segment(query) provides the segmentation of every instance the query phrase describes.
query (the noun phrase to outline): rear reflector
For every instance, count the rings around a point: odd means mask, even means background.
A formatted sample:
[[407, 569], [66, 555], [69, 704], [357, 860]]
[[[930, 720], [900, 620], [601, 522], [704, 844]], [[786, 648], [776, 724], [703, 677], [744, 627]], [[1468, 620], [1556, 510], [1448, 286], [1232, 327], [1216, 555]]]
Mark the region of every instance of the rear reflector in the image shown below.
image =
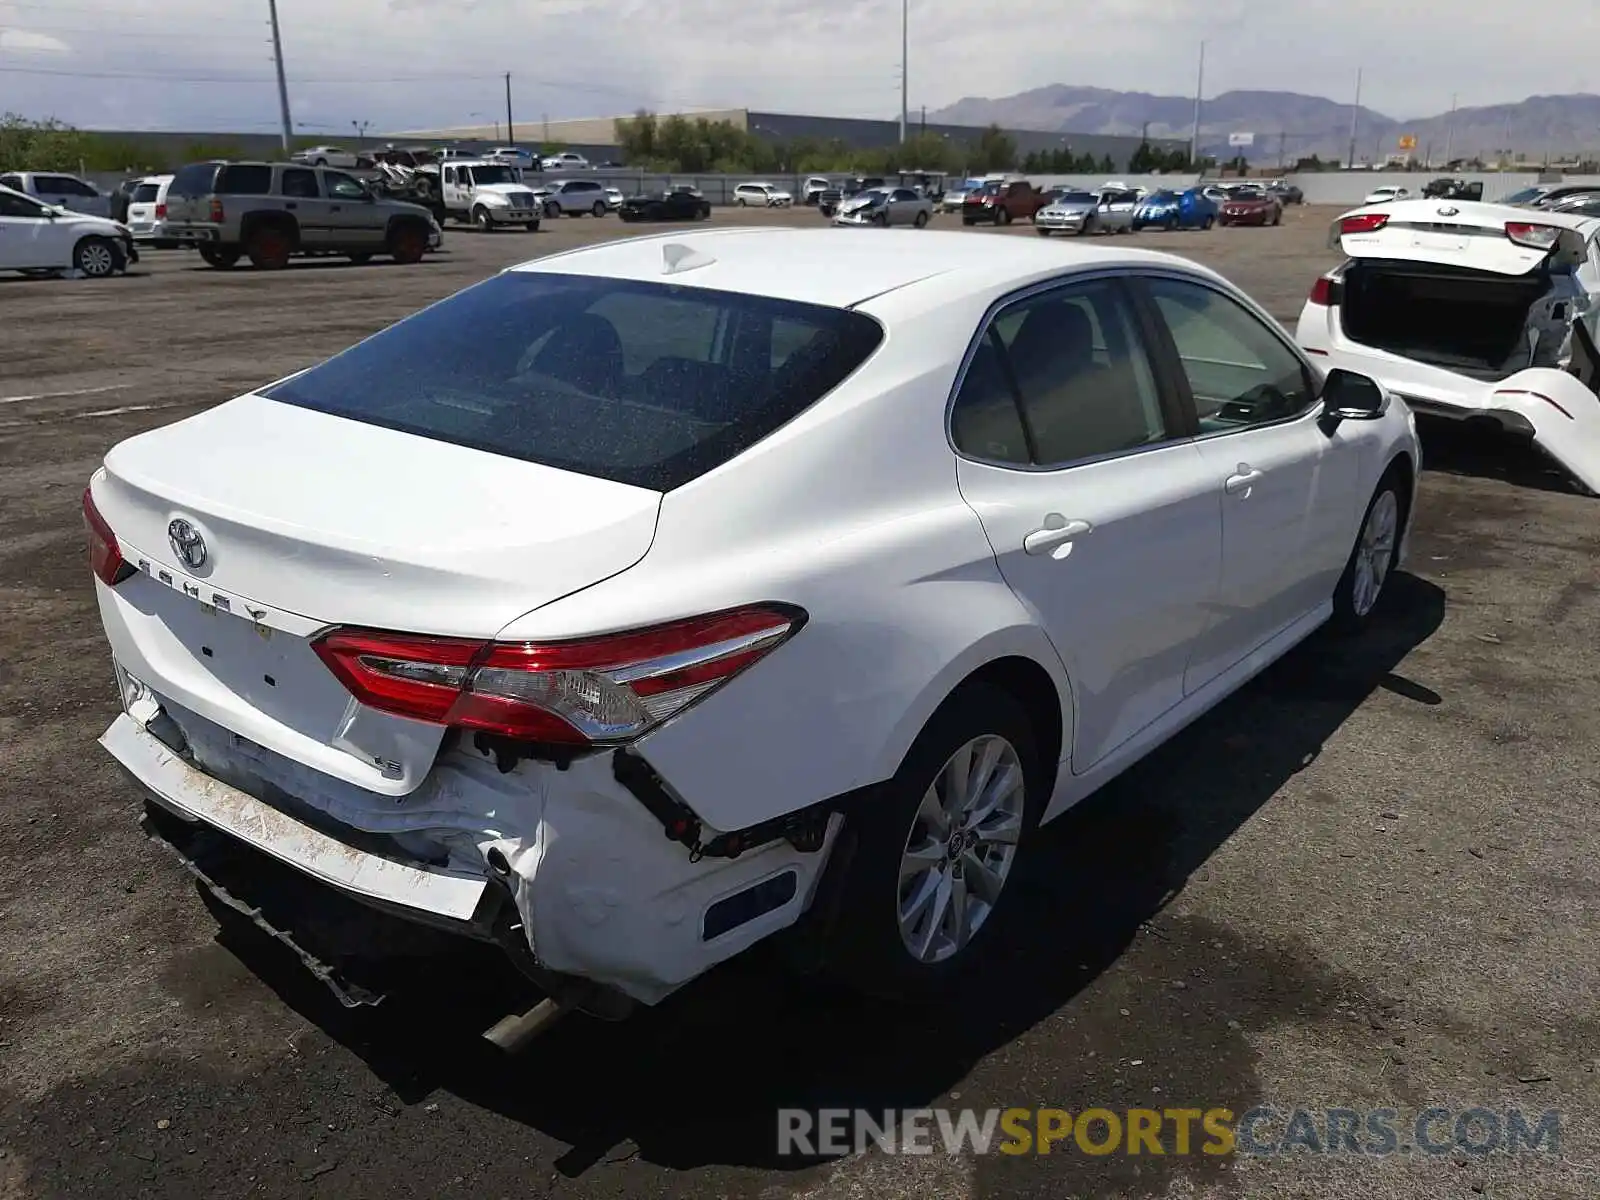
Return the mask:
[[108, 586], [115, 586], [136, 573], [136, 569], [123, 559], [116, 536], [95, 505], [90, 488], [85, 488], [82, 501], [83, 516], [88, 533], [91, 567], [96, 577]]
[[762, 604], [634, 631], [577, 640], [541, 643], [485, 642], [354, 629], [334, 629], [314, 640], [314, 651], [359, 701], [382, 711], [432, 723], [486, 731], [523, 741], [579, 746], [624, 743], [645, 734], [743, 672], [797, 632], [806, 619], [801, 610], [782, 604]]
[[1547, 250], [1554, 246], [1560, 237], [1561, 227], [1528, 222], [1507, 222], [1504, 227], [1507, 238], [1515, 244], [1534, 249]]
[[1384, 213], [1362, 213], [1342, 218], [1339, 223], [1340, 236], [1375, 232], [1385, 226], [1389, 219], [1389, 215]]

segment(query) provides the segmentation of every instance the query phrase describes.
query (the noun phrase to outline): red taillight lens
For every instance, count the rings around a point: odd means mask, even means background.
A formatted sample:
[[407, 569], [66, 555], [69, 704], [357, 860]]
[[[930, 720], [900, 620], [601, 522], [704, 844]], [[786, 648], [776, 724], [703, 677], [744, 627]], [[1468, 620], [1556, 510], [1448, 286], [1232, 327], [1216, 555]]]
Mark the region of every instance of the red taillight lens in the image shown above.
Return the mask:
[[158, 203], [155, 208], [154, 212], [156, 220], [164, 220], [167, 215], [167, 207], [165, 203]]
[[90, 488], [86, 488], [82, 500], [83, 515], [88, 534], [91, 567], [96, 577], [108, 586], [115, 586], [135, 573], [135, 568], [124, 560], [114, 533], [95, 505]]
[[1327, 307], [1332, 305], [1332, 282], [1327, 276], [1321, 276], [1316, 279], [1309, 293], [1309, 301], [1314, 304]]
[[1506, 236], [1514, 244], [1533, 249], [1547, 250], [1554, 246], [1559, 239], [1561, 231], [1560, 227], [1527, 222], [1507, 222], [1504, 228]]
[[224, 222], [225, 218], [224, 208], [220, 199], [212, 198], [209, 205], [209, 218], [211, 222], [220, 224]]
[[1362, 213], [1342, 218], [1339, 223], [1340, 236], [1375, 232], [1384, 227], [1390, 218], [1386, 213]]
[[754, 664], [799, 630], [806, 617], [800, 610], [784, 605], [758, 605], [645, 629], [578, 640], [542, 643], [502, 643], [345, 629], [332, 630], [312, 643], [316, 653], [358, 700], [382, 711], [433, 723], [488, 731], [521, 740], [576, 746], [630, 741], [672, 717]]

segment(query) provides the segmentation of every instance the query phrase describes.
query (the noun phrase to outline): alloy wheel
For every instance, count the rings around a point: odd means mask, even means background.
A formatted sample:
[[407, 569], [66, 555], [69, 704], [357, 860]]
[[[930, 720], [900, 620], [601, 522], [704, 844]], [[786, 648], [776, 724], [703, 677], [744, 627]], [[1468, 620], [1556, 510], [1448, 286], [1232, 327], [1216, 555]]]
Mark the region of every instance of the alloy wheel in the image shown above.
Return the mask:
[[923, 796], [904, 847], [899, 870], [899, 928], [904, 945], [917, 961], [928, 964], [946, 961], [962, 951], [991, 916], [1014, 863], [1024, 821], [1027, 779], [1017, 750], [1005, 737], [988, 734], [970, 740], [946, 761]]
[[1364, 617], [1372, 611], [1381, 593], [1393, 560], [1398, 528], [1398, 502], [1394, 492], [1386, 489], [1375, 500], [1362, 531], [1356, 553], [1351, 602], [1357, 616]]

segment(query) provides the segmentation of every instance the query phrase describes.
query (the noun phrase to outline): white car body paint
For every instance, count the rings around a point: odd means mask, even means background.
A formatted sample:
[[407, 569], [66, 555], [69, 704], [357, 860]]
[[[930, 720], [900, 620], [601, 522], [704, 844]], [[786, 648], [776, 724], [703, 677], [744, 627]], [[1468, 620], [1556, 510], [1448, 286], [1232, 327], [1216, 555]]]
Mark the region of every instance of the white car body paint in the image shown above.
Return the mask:
[[106, 217], [85, 214], [51, 206], [33, 197], [4, 187], [0, 189], [0, 245], [0, 271], [25, 270], [71, 270], [74, 266], [74, 250], [84, 237], [100, 237], [122, 245], [131, 237], [127, 228]]
[[[1296, 339], [1324, 369], [1341, 367], [1373, 377], [1421, 411], [1452, 419], [1488, 418], [1519, 434], [1531, 434], [1535, 443], [1591, 491], [1600, 492], [1600, 398], [1574, 376], [1554, 366], [1529, 367], [1498, 380], [1482, 379], [1359, 343], [1345, 333], [1339, 309], [1307, 299], [1297, 322]], [[1569, 231], [1574, 240], [1572, 306], [1593, 337], [1600, 331], [1600, 219], [1477, 202], [1428, 199], [1381, 205], [1390, 222], [1376, 232], [1342, 236], [1339, 240], [1348, 262], [1328, 275], [1338, 279], [1352, 260], [1368, 258], [1469, 269], [1510, 278], [1527, 274], [1547, 258], [1547, 252], [1518, 245], [1505, 237], [1468, 236], [1467, 229], [1501, 227], [1508, 221], [1553, 226]], [[1360, 207], [1342, 216], [1340, 220], [1370, 211]], [[1413, 230], [1409, 223], [1427, 224], [1428, 230]]]
[[[1054, 817], [1230, 693], [1320, 624], [1380, 474], [1401, 454], [1420, 466], [1413, 422], [1403, 404], [1325, 432], [1318, 402], [1298, 418], [1058, 470], [1007, 470], [957, 454], [946, 408], [986, 316], [1022, 290], [1112, 273], [1193, 280], [1245, 307], [1296, 357], [1287, 335], [1214, 271], [1164, 253], [905, 231], [845, 243], [826, 231], [742, 229], [664, 233], [548, 256], [514, 271], [656, 282], [691, 249], [673, 284], [858, 309], [887, 331], [881, 346], [826, 396], [730, 460], [663, 494], [351, 421], [251, 395], [117, 446], [89, 491], [135, 574], [113, 586], [95, 584], [126, 707], [102, 744], [173, 812], [212, 823], [346, 892], [456, 919], [491, 860], [502, 861], [539, 961], [649, 1003], [798, 918], [810, 904], [840, 823], [833, 815], [819, 852], [772, 840], [731, 859], [694, 858], [614, 775], [610, 753], [579, 757], [566, 769], [523, 757], [508, 772], [437, 726], [358, 703], [310, 649], [309, 636], [335, 623], [506, 641], [558, 642], [770, 601], [800, 606], [810, 617], [793, 639], [631, 745], [712, 833], [738, 831], [891, 778], [928, 718], [970, 673], [1005, 657], [1028, 659], [1052, 681], [1064, 734], [1046, 818]], [[364, 850], [316, 839], [263, 810], [268, 784], [365, 831], [448, 842], [449, 865], [407, 875], [381, 869]], [[714, 902], [792, 870], [796, 891], [780, 906], [715, 938], [700, 933]], [[1051, 512], [1069, 510], [1097, 526], [1082, 547], [1024, 557], [1020, 539]], [[187, 571], [167, 538], [173, 518], [201, 529], [216, 556]], [[194, 761], [176, 760], [141, 727], [163, 709], [185, 730]], [[1261, 463], [1261, 487], [1233, 495], [1224, 483], [1242, 459]], [[283, 462], [317, 487], [283, 488]]]

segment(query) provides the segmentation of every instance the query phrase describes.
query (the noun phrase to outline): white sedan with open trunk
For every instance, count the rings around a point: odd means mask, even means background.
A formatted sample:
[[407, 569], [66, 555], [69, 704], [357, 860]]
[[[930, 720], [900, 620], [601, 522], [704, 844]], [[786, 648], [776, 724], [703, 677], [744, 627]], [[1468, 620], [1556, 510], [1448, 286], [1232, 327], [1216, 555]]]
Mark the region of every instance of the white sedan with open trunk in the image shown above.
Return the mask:
[[1319, 363], [1371, 375], [1421, 413], [1492, 423], [1511, 434], [1528, 437], [1590, 492], [1600, 492], [1600, 400], [1595, 393], [1595, 335], [1600, 316], [1600, 218], [1474, 202], [1428, 199], [1354, 210], [1334, 221], [1329, 240], [1347, 256], [1341, 265], [1316, 280], [1298, 321], [1297, 340]]
[[559, 1005], [610, 1015], [660, 999], [719, 962], [782, 930], [862, 987], [893, 995], [921, 994], [972, 962], [1016, 900], [1010, 879], [1049, 821], [1222, 699], [1326, 621], [1363, 626], [1403, 554], [1420, 458], [1410, 413], [1368, 378], [1318, 371], [1270, 317], [1214, 271], [1168, 254], [895, 231], [864, 241], [776, 227], [664, 234], [555, 254], [500, 273], [303, 372], [112, 448], [84, 495], [96, 589], [124, 708], [100, 741], [148, 793], [151, 828], [174, 845], [197, 826], [389, 915], [500, 945]]

